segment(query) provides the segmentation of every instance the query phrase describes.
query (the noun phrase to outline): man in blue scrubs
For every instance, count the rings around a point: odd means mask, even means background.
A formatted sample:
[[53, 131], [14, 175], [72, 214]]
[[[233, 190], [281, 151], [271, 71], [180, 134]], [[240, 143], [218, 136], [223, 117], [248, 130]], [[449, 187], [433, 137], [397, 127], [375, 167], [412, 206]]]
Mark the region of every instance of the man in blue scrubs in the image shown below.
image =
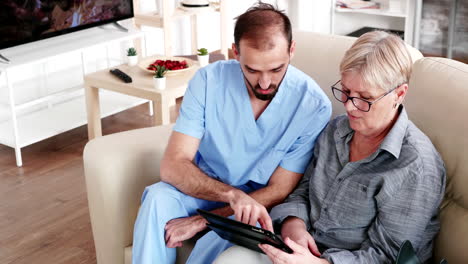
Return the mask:
[[[295, 49], [289, 18], [269, 4], [259, 3], [237, 18], [234, 35], [235, 41], [232, 47], [236, 60], [217, 62], [200, 69], [190, 82], [184, 97], [180, 112], [161, 164], [161, 182], [147, 187], [142, 195], [142, 203], [134, 229], [133, 263], [175, 263], [176, 254], [175, 247], [180, 247], [185, 240], [206, 229], [206, 221], [195, 212], [200, 208], [225, 216], [233, 215], [237, 220], [253, 225], [258, 222], [263, 228], [272, 230], [272, 224], [267, 209], [283, 201], [298, 183], [311, 157], [315, 140], [327, 123], [331, 114], [331, 103], [318, 85], [309, 77], [289, 64]], [[231, 244], [210, 231], [197, 242], [187, 263], [210, 263]]]

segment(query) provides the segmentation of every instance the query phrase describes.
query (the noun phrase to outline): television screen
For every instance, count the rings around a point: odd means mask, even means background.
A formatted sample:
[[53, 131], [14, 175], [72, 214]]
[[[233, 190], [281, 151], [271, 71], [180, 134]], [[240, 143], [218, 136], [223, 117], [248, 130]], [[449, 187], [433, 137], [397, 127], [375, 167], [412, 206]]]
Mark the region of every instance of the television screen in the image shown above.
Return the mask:
[[0, 49], [11, 47], [17, 45], [87, 28], [133, 17], [133, 5], [132, 0], [0, 0]]

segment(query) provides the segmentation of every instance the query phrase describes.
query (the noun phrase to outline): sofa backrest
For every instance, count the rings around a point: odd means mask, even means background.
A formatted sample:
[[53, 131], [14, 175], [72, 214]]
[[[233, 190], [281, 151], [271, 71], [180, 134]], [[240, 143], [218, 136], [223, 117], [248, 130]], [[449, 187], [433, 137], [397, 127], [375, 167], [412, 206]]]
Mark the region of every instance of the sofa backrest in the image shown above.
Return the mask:
[[329, 35], [317, 33], [301, 31], [293, 32], [293, 38], [296, 42], [296, 51], [291, 63], [293, 65], [305, 73], [312, 77], [325, 92], [332, 103], [333, 109], [332, 118], [344, 112], [343, 104], [334, 99], [330, 88], [336, 81], [340, 79], [339, 68], [340, 62], [346, 51], [354, 42], [357, 38], [334, 35]]
[[[468, 136], [463, 136], [468, 129], [468, 65], [452, 60], [440, 58], [423, 58], [419, 51], [410, 46], [410, 52], [415, 63], [410, 81], [408, 93], [404, 104], [411, 120], [430, 138], [444, 160], [447, 173], [447, 185], [445, 198], [442, 204], [440, 213], [441, 229], [435, 244], [434, 255], [437, 262], [442, 258], [446, 258], [449, 264], [468, 263]], [[354, 42], [355, 38], [296, 31], [293, 36], [297, 43], [295, 56], [292, 60], [292, 64], [313, 78], [321, 87], [331, 100], [333, 108], [333, 117], [344, 112], [343, 105], [332, 97], [330, 86], [340, 78], [339, 71], [339, 64], [345, 52]]]
[[440, 213], [441, 229], [436, 240], [434, 255], [437, 259], [446, 258], [449, 264], [468, 263], [468, 138], [465, 134], [468, 130], [468, 65], [460, 62], [443, 58], [429, 58], [420, 59], [415, 63], [405, 104], [409, 117], [431, 140], [443, 158], [446, 167], [447, 181], [445, 198], [442, 204]]

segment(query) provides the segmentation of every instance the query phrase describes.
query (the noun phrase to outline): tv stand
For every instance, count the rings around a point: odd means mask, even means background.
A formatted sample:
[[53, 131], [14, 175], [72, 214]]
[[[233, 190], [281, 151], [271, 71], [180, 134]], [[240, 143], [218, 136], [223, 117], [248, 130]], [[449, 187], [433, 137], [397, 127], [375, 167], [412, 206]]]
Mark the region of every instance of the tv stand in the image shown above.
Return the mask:
[[[95, 71], [121, 64], [123, 56], [117, 57], [124, 43], [145, 37], [142, 32], [129, 28], [129, 32], [123, 32], [115, 30], [104, 30], [97, 28], [91, 28], [85, 30], [18, 46], [2, 50], [2, 55], [10, 60], [9, 64], [0, 63], [0, 89], [8, 95], [1, 94], [0, 107], [0, 144], [14, 148], [17, 166], [22, 167], [22, 160], [21, 149], [32, 144], [58, 134], [83, 125], [87, 123], [84, 91], [83, 76]], [[120, 94], [104, 91], [100, 94], [101, 102], [101, 117], [105, 117], [148, 101], [144, 99], [130, 97]], [[71, 58], [76, 62], [68, 63]], [[143, 48], [141, 55], [145, 56]], [[34, 69], [28, 70], [29, 66]]]
[[10, 60], [1, 54], [0, 55], [0, 63], [2, 63], [9, 64], [10, 62]]
[[[123, 26], [121, 25], [117, 22], [114, 22], [110, 24], [112, 25], [119, 31], [124, 32], [128, 32], [129, 30]], [[99, 27], [105, 30], [106, 30], [109, 29], [104, 26], [101, 26]]]

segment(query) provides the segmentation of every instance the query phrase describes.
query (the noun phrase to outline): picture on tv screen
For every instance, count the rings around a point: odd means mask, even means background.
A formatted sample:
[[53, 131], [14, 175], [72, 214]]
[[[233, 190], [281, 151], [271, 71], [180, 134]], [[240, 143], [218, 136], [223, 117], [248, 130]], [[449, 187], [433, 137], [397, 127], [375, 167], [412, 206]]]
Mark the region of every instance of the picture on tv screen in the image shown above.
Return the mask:
[[133, 17], [133, 5], [132, 0], [0, 0], [0, 49], [9, 47], [74, 31], [124, 19]]

